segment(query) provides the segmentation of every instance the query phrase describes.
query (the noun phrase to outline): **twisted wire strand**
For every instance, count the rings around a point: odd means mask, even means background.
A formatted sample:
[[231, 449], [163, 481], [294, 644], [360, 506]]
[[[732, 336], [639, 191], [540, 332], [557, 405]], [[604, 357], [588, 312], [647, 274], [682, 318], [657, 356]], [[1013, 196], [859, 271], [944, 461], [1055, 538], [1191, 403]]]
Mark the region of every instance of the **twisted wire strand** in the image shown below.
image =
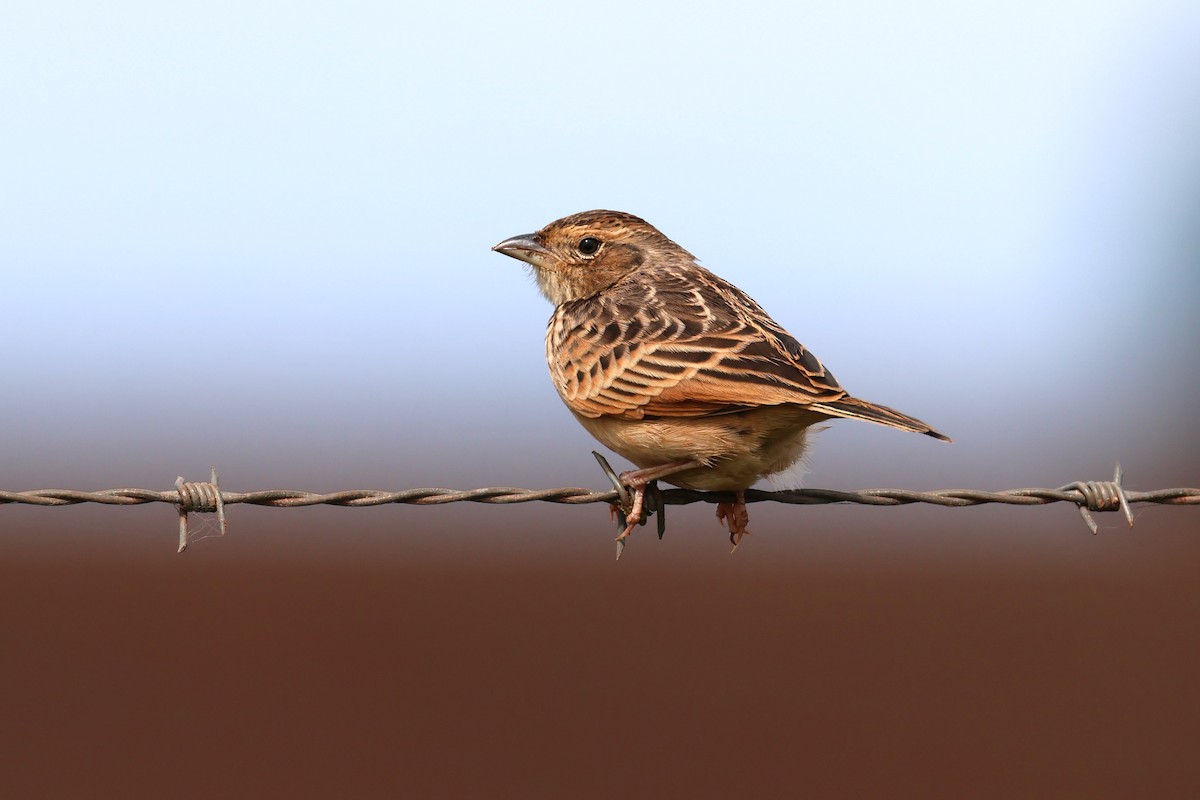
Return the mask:
[[[176, 505], [179, 517], [178, 552], [183, 553], [191, 539], [189, 516], [190, 512], [216, 512], [220, 536], [228, 530], [224, 506], [239, 503], [276, 507], [302, 507], [320, 505], [355, 507], [395, 504], [438, 505], [460, 502], [511, 504], [541, 501], [564, 504], [612, 503], [622, 529], [633, 506], [628, 488], [600, 453], [593, 453], [614, 489], [605, 493], [573, 487], [533, 490], [511, 487], [490, 487], [467, 490], [420, 488], [391, 492], [367, 489], [353, 489], [330, 493], [317, 493], [293, 490], [268, 490], [252, 492], [230, 492], [220, 489], [215, 466], [208, 482], [189, 483], [177, 477], [174, 491], [156, 491], [138, 488], [111, 489], [92, 492], [66, 489], [46, 489], [15, 492], [0, 490], [0, 504], [58, 506], [94, 503], [109, 505], [138, 505], [155, 502]], [[920, 503], [948, 507], [965, 507], [991, 503], [1030, 506], [1064, 502], [1074, 504], [1093, 535], [1100, 529], [1090, 512], [1122, 510], [1130, 527], [1135, 523], [1130, 504], [1200, 505], [1200, 488], [1177, 488], [1138, 492], [1123, 488], [1121, 466], [1117, 464], [1112, 481], [1077, 481], [1056, 489], [1018, 489], [995, 492], [961, 489], [926, 491], [890, 489], [847, 491], [815, 488], [772, 492], [746, 489], [743, 496], [746, 503], [771, 501], [797, 505], [815, 505], [849, 503], [876, 506], [896, 506]], [[657, 490], [647, 493], [648, 511], [656, 517], [659, 539], [665, 528], [665, 505], [684, 505], [698, 502], [725, 503], [737, 500], [734, 492], [705, 492], [683, 489]], [[625, 546], [625, 533], [616, 540], [618, 560]]]
[[[511, 487], [488, 487], [474, 489], [416, 488], [392, 492], [368, 489], [355, 489], [326, 493], [281, 489], [246, 492], [218, 491], [224, 505], [241, 504], [276, 507], [302, 507], [320, 505], [355, 507], [395, 504], [432, 505], [467, 502], [503, 505], [532, 502], [545, 502], [574, 505], [617, 502], [617, 492], [568, 487], [534, 490]], [[914, 504], [960, 507], [994, 504], [1033, 506], [1064, 502], [1100, 510], [1113, 510], [1108, 503], [1097, 503], [1104, 493], [1086, 493], [1075, 485], [1056, 489], [1034, 488], [993, 491], [954, 489], [923, 491], [900, 489], [875, 489], [851, 491], [814, 488], [785, 491], [746, 490], [745, 502], [775, 502], [798, 505], [855, 504], [875, 506], [896, 506]], [[116, 488], [94, 491], [63, 489], [42, 489], [23, 491], [0, 491], [0, 504], [60, 506], [90, 503], [127, 506], [154, 503], [181, 505], [181, 494], [178, 490], [158, 491], [140, 488]], [[1123, 490], [1127, 502], [1185, 506], [1200, 505], [1200, 488], [1171, 488], [1148, 491]], [[662, 490], [663, 502], [672, 505], [729, 502], [734, 498], [731, 492], [705, 492], [683, 489]], [[189, 506], [186, 493], [182, 505]]]

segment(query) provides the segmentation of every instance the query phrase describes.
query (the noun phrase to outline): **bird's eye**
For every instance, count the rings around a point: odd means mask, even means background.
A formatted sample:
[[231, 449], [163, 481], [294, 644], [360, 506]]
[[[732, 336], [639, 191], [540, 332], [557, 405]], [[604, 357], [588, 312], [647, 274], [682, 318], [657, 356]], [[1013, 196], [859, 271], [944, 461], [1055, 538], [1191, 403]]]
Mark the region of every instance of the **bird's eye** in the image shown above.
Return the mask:
[[581, 239], [577, 245], [578, 251], [584, 255], [593, 255], [600, 249], [601, 241], [594, 237], [589, 236]]

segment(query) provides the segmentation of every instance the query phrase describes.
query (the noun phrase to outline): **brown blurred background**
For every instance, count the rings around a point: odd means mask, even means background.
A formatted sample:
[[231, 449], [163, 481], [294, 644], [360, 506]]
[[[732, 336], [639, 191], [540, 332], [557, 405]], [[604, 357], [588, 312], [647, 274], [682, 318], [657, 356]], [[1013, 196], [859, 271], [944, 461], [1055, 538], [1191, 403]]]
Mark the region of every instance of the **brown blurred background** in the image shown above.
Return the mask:
[[604, 507], [471, 507], [284, 510], [231, 506], [229, 537], [199, 540], [182, 556], [173, 553], [174, 512], [169, 508], [3, 508], [6, 543], [0, 563], [0, 685], [4, 686], [3, 785], [8, 797], [418, 796], [595, 797], [625, 796], [1188, 797], [1200, 792], [1199, 583], [1200, 541], [1195, 509], [1142, 508], [1132, 532], [1110, 513], [1094, 538], [1071, 507], [951, 509], [774, 508], [754, 505], [755, 533], [732, 558], [707, 506], [675, 507], [663, 542], [645, 529], [614, 564]]

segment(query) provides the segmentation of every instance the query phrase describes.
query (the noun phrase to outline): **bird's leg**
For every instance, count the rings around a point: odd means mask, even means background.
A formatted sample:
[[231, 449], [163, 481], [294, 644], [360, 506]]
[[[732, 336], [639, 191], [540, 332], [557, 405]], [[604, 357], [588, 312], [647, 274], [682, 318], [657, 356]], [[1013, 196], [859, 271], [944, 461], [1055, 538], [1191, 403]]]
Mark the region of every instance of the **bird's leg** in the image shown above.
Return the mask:
[[735, 495], [735, 501], [731, 503], [718, 503], [716, 511], [716, 515], [720, 523], [727, 526], [730, 532], [730, 540], [733, 546], [731, 553], [735, 551], [742, 537], [750, 533], [747, 529], [748, 521], [748, 511], [743, 490], [736, 490]]
[[617, 537], [617, 541], [622, 541], [631, 534], [635, 526], [641, 522], [644, 508], [646, 486], [653, 481], [679, 472], [704, 466], [703, 462], [696, 460], [680, 460], [651, 467], [623, 472], [618, 476], [619, 482], [634, 491], [631, 506], [626, 513], [626, 526], [622, 533]]

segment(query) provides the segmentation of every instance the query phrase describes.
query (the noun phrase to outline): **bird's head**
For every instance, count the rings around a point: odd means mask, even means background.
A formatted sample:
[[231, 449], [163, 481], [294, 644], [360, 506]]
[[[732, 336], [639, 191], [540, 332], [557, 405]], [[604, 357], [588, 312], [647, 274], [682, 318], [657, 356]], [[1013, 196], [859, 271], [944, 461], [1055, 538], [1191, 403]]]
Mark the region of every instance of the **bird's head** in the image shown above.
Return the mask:
[[579, 213], [554, 221], [535, 233], [512, 237], [494, 246], [493, 250], [530, 264], [542, 293], [555, 305], [594, 296], [645, 265], [668, 260], [686, 264], [695, 262], [693, 256], [642, 219], [627, 213], [602, 210], [594, 210]]

